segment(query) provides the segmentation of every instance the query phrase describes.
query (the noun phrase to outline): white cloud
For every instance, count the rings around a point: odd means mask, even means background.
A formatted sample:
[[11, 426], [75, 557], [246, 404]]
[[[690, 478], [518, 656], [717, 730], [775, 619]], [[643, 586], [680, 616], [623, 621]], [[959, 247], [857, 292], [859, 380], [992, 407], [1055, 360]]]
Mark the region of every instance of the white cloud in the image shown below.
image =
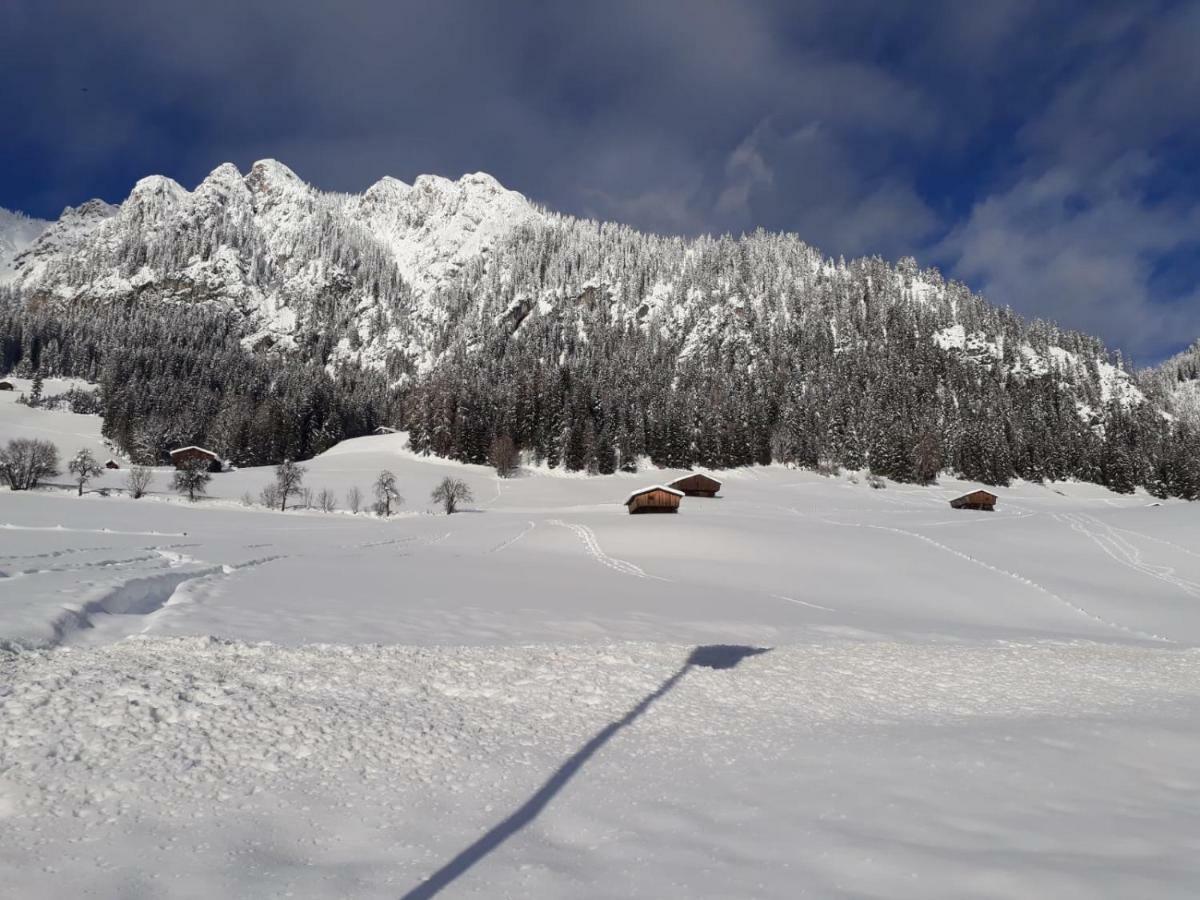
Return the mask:
[[1076, 328], [1094, 333], [1138, 358], [1148, 359], [1200, 332], [1200, 293], [1161, 300], [1153, 295], [1152, 277], [1156, 260], [1195, 241], [1200, 220], [1200, 206], [1149, 202], [1144, 184], [1154, 171], [1152, 160], [1136, 155], [1122, 158], [1085, 177], [1069, 166], [1057, 166], [1022, 178], [1006, 190], [977, 203], [966, 220], [949, 233], [939, 250], [953, 261], [953, 273], [981, 289], [992, 301], [1008, 305], [1026, 314], [1052, 318]]

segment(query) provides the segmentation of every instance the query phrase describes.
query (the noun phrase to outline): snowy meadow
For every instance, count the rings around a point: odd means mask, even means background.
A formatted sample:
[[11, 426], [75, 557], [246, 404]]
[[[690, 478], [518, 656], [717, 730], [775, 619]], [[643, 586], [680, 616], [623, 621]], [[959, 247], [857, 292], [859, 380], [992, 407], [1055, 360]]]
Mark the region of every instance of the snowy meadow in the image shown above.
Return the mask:
[[[522, 469], [516, 477], [408, 452], [404, 433], [346, 440], [304, 464], [303, 486], [336, 500], [336, 509], [268, 510], [256, 500], [275, 477], [271, 467], [215, 473], [197, 503], [171, 491], [171, 471], [155, 469], [147, 497], [126, 496], [127, 464], [91, 479], [80, 497], [64, 466], [82, 447], [107, 460], [98, 417], [20, 406], [14, 392], [0, 394], [0, 439], [43, 438], [59, 447], [64, 473], [36, 491], [0, 492], [0, 894], [15, 897], [823, 897], [996, 898], [1195, 897], [1200, 886], [1200, 512], [1195, 505], [1075, 483], [1013, 483], [992, 513], [952, 510], [947, 501], [976, 486], [948, 478], [925, 488], [772, 466], [725, 470], [718, 498], [685, 497], [676, 516], [628, 516], [622, 502], [631, 490], [684, 474], [660, 470], [595, 477]], [[392, 471], [401, 500], [388, 518], [347, 509], [354, 488], [368, 498], [381, 470]], [[429, 497], [447, 475], [467, 482], [474, 498], [448, 517]]]

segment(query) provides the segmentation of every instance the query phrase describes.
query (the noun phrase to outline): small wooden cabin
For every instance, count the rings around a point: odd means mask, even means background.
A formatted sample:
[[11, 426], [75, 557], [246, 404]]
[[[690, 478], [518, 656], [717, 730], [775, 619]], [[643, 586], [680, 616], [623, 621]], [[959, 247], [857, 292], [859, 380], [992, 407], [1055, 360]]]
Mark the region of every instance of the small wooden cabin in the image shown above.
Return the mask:
[[119, 463], [115, 460], [110, 458], [105, 462], [104, 467], [109, 470], [117, 470], [121, 468]]
[[15, 390], [15, 385], [11, 381], [7, 380], [0, 380], [0, 391], [11, 391]]
[[651, 513], [676, 513], [684, 493], [673, 488], [659, 485], [654, 485], [637, 490], [630, 494], [625, 503], [630, 514]]
[[950, 501], [950, 505], [956, 509], [964, 509], [986, 511], [993, 511], [998, 498], [995, 494], [985, 490], [979, 489], [966, 494]]
[[707, 475], [700, 473], [693, 473], [670, 482], [669, 487], [683, 492], [686, 496], [709, 497], [715, 497], [722, 487], [721, 482]]
[[396, 429], [392, 427], [381, 425], [374, 430], [373, 434], [380, 435], [392, 434], [396, 433]]
[[177, 468], [181, 468], [188, 463], [199, 460], [207, 461], [210, 471], [220, 471], [221, 463], [219, 456], [215, 453], [207, 449], [195, 446], [187, 446], [170, 451], [171, 462]]

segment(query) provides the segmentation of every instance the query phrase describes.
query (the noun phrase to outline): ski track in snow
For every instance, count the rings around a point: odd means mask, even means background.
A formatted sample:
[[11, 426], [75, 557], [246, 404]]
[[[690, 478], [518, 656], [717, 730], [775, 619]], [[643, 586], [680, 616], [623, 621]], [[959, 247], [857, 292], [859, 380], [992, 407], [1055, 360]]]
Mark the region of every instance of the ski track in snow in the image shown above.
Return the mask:
[[[119, 559], [104, 559], [70, 564], [56, 568], [31, 570], [9, 573], [8, 581], [39, 575], [70, 572], [85, 576], [93, 572], [117, 571], [143, 563], [157, 563], [147, 568], [135, 569], [130, 577], [95, 588], [97, 595], [63, 603], [47, 623], [50, 634], [48, 640], [32, 641], [0, 639], [0, 651], [54, 647], [70, 643], [74, 635], [92, 628], [94, 616], [103, 615], [148, 617], [186, 595], [191, 603], [207, 594], [197, 592], [197, 588], [207, 582], [228, 577], [288, 556], [284, 554], [271, 555], [238, 563], [211, 563], [168, 548], [195, 546], [185, 544], [148, 547], [152, 554]], [[140, 633], [146, 633], [152, 625], [148, 621]], [[44, 558], [62, 554], [40, 554]], [[82, 552], [97, 548], [80, 548]]]
[[520, 532], [514, 537], [499, 544], [487, 551], [488, 554], [498, 553], [512, 546], [524, 537], [535, 528], [536, 524], [534, 520], [528, 520], [528, 526]]
[[[88, 547], [66, 548], [49, 552], [0, 556], [0, 561], [7, 561], [56, 558], [64, 555], [95, 552], [102, 552], [117, 549], [109, 546], [101, 547]], [[151, 547], [142, 549], [155, 549]]]
[[9, 530], [44, 532], [79, 533], [132, 536], [167, 537], [187, 537], [187, 532], [129, 531], [121, 531], [107, 528], [101, 529], [68, 528], [61, 525], [53, 526], [29, 526], [10, 523], [0, 523], [0, 529]]
[[1107, 525], [1107, 527], [1115, 531], [1127, 534], [1169, 547], [1177, 551], [1189, 556], [1200, 558], [1200, 553], [1169, 541], [1126, 528], [1111, 525]]
[[18, 578], [30, 576], [67, 572], [85, 572], [92, 569], [108, 569], [119, 568], [156, 559], [155, 555], [139, 555], [139, 556], [105, 559], [88, 562], [80, 562], [48, 567], [35, 567], [23, 569], [8, 570], [0, 575], [5, 575], [10, 578]]
[[1143, 639], [1173, 644], [1177, 642], [1163, 636], [1131, 627], [1102, 617], [1064, 598], [1025, 576], [1000, 568], [919, 533], [893, 527], [866, 523], [848, 523], [827, 519], [822, 519], [828, 524], [838, 526], [878, 530], [897, 534], [918, 540], [979, 567], [1011, 579], [1041, 593], [1085, 617], [1103, 625]]
[[549, 524], [564, 527], [574, 532], [584, 544], [588, 554], [601, 564], [619, 573], [640, 578], [648, 578], [664, 581], [670, 580], [658, 576], [650, 575], [634, 564], [627, 561], [614, 558], [606, 554], [600, 546], [594, 532], [587, 526], [570, 523], [557, 519], [552, 519]]
[[1200, 599], [1200, 584], [1177, 576], [1173, 567], [1149, 564], [1143, 561], [1141, 550], [1132, 544], [1109, 525], [1087, 514], [1060, 514], [1053, 517], [1058, 521], [1069, 524], [1072, 529], [1088, 538], [1117, 563], [1140, 573], [1164, 582], [1195, 598]]
[[829, 612], [837, 612], [837, 610], [824, 606], [806, 601], [800, 600], [789, 596], [778, 594], [770, 594], [771, 597], [809, 608]]

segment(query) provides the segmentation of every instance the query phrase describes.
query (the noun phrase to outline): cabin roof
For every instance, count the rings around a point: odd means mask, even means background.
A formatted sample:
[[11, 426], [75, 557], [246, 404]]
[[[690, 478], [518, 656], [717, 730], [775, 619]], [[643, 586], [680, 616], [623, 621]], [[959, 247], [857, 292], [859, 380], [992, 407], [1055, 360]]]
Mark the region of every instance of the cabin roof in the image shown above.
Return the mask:
[[176, 448], [169, 451], [171, 456], [187, 451], [197, 451], [213, 457], [215, 459], [220, 457], [214, 452], [205, 448], [193, 445], [183, 447]]
[[675, 496], [682, 497], [686, 495], [683, 492], [667, 486], [659, 485], [652, 485], [633, 491], [624, 502], [627, 505], [637, 497], [655, 491], [662, 491]]
[[699, 478], [714, 483], [718, 488], [722, 485], [721, 481], [704, 472], [693, 472], [679, 477], [670, 482], [671, 486], [695, 478]]
[[980, 495], [984, 495], [993, 499], [994, 500], [998, 499], [997, 495], [989, 491], [982, 489], [974, 489], [956, 498], [958, 500], [966, 499]]

